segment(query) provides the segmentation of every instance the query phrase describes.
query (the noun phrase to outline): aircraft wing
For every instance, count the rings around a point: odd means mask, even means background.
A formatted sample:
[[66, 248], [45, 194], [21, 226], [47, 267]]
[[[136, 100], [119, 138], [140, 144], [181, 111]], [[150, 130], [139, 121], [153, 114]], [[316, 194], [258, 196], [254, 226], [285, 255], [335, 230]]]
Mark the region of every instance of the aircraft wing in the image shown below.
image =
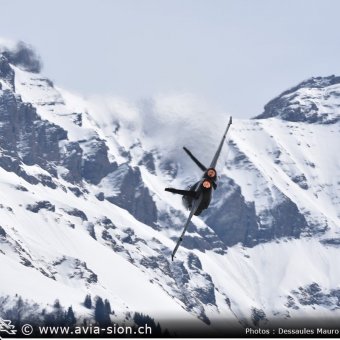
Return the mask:
[[172, 262], [173, 260], [175, 255], [180, 245], [183, 240], [184, 235], [193, 216], [199, 205], [200, 204], [203, 197], [201, 194], [194, 202], [191, 210], [187, 220], [184, 226], [184, 228], [180, 237], [178, 240], [176, 245], [172, 253]]
[[231, 124], [232, 124], [232, 118], [230, 115], [230, 119], [224, 134], [218, 148], [210, 165], [210, 168], [215, 168], [219, 157], [222, 149], [223, 145], [225, 139]]

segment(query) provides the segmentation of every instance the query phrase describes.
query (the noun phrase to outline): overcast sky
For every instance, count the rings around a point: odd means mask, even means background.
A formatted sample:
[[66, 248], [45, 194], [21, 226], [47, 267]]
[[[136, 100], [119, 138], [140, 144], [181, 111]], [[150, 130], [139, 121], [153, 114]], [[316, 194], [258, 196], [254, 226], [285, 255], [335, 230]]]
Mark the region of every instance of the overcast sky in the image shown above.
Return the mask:
[[85, 95], [98, 94], [114, 94], [133, 100], [158, 94], [190, 93], [199, 96], [219, 109], [232, 114], [236, 117], [249, 117], [261, 113], [265, 103], [284, 90], [311, 76], [340, 75], [340, 1], [332, 0], [189, 0], [0, 0], [0, 37], [9, 39], [22, 40], [34, 46], [42, 58], [44, 66], [43, 73], [58, 85]]

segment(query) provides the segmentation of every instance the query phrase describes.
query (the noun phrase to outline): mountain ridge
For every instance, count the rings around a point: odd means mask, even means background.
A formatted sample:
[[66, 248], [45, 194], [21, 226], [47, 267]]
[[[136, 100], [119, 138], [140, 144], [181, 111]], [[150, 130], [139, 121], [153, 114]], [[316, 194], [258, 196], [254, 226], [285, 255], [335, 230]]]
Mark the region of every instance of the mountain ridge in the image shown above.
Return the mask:
[[[312, 77], [285, 91], [265, 105], [263, 113], [255, 117], [255, 119], [263, 119], [277, 116], [282, 119], [294, 122], [302, 122], [328, 124], [332, 124], [338, 122], [340, 119], [339, 105], [340, 89], [340, 77], [338, 76], [333, 75], [326, 77]], [[333, 100], [330, 100], [331, 104], [327, 104], [329, 98]]]

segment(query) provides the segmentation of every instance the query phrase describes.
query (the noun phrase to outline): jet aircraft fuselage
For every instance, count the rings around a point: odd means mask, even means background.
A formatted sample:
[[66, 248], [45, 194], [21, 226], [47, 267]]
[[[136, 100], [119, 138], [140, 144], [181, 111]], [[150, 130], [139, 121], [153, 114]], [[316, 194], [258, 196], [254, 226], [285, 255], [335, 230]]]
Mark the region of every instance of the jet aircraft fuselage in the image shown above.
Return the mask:
[[212, 189], [217, 186], [215, 181], [206, 176], [204, 180], [199, 181], [190, 186], [188, 190], [189, 191], [195, 194], [195, 196], [183, 195], [182, 198], [182, 202], [184, 206], [187, 210], [191, 210], [194, 202], [200, 195], [202, 198], [194, 213], [195, 216], [199, 216], [202, 212], [204, 210], [208, 208], [210, 204], [212, 197]]
[[182, 195], [182, 200], [184, 205], [190, 212], [189, 216], [186, 222], [182, 233], [172, 254], [172, 260], [181, 242], [193, 215], [197, 216], [201, 214], [203, 210], [208, 209], [212, 196], [212, 190], [217, 188], [217, 173], [215, 169], [216, 164], [222, 149], [223, 144], [232, 121], [231, 116], [229, 122], [221, 141], [211, 163], [209, 168], [205, 167], [186, 147], [182, 148], [203, 172], [203, 174], [200, 180], [192, 185], [186, 190], [171, 188], [166, 188], [165, 190], [173, 193]]

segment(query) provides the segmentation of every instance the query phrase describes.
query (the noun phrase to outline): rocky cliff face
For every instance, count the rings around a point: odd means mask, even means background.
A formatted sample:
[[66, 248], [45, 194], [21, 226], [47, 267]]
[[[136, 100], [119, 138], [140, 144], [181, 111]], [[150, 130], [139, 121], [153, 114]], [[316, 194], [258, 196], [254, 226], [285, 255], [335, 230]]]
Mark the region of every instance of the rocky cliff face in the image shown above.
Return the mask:
[[[99, 138], [97, 134], [92, 135], [88, 139], [76, 141], [70, 141], [65, 130], [61, 127], [47, 120], [43, 120], [37, 113], [36, 108], [31, 103], [23, 101], [20, 95], [15, 92], [15, 73], [11, 66], [10, 62], [32, 72], [38, 72], [40, 65], [38, 60], [33, 51], [23, 44], [19, 44], [16, 51], [6, 51], [1, 54], [0, 69], [0, 77], [8, 88], [0, 91], [0, 117], [1, 121], [0, 132], [0, 146], [3, 151], [1, 162], [6, 170], [14, 172], [25, 179], [30, 178], [19, 164], [30, 165], [37, 165], [48, 172], [51, 177], [56, 177], [60, 176], [70, 183], [80, 184], [84, 181], [96, 185], [109, 173], [111, 177], [120, 172], [115, 161], [110, 162], [108, 156], [108, 148], [105, 141]], [[143, 185], [138, 168], [134, 170], [126, 163], [125, 168], [126, 173], [114, 183], [123, 188], [118, 200], [108, 196], [108, 200], [117, 204], [132, 212], [135, 217], [151, 225], [156, 222], [156, 208], [147, 188]], [[39, 87], [44, 86], [48, 89], [54, 90], [52, 82], [47, 81], [42, 85], [38, 83]], [[57, 101], [40, 104], [52, 106], [57, 105]], [[135, 200], [138, 187], [141, 191], [139, 199]], [[41, 180], [32, 176], [30, 180], [37, 183]], [[58, 175], [57, 167], [65, 168]], [[78, 125], [78, 119], [73, 122]], [[41, 77], [37, 80], [41, 83]]]
[[141, 175], [139, 168], [135, 167], [131, 168], [127, 163], [121, 165], [103, 180], [99, 186], [102, 187], [104, 192], [108, 189], [108, 195], [104, 197], [110, 202], [129, 211], [135, 218], [144, 223], [153, 226], [157, 221], [157, 208], [150, 194], [149, 189], [145, 187]]
[[[7, 58], [2, 54], [0, 56], [0, 76], [4, 83], [5, 82], [10, 88], [10, 89], [14, 91], [15, 90], [14, 77], [14, 71], [10, 66]], [[2, 88], [2, 84], [0, 88], [1, 90]]]

